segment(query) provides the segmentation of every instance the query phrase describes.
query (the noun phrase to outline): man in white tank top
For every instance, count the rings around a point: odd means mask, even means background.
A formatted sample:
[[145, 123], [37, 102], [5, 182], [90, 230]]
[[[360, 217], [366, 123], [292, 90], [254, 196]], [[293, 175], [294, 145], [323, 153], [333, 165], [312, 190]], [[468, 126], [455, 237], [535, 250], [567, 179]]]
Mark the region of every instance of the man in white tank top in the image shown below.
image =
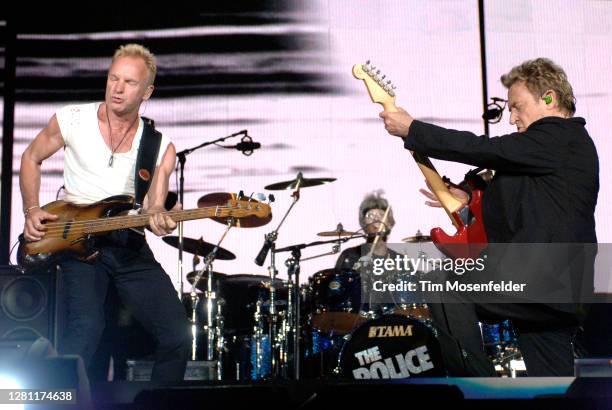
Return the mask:
[[[38, 241], [45, 235], [44, 222], [56, 220], [57, 216], [44, 211], [39, 206], [39, 193], [42, 162], [61, 149], [65, 149], [64, 177], [67, 201], [80, 204], [90, 204], [114, 195], [134, 195], [134, 179], [137, 154], [143, 131], [143, 122], [139, 115], [139, 106], [151, 97], [156, 70], [155, 58], [144, 46], [129, 44], [121, 47], [115, 52], [108, 73], [104, 102], [66, 106], [58, 111], [25, 151], [21, 159], [20, 182], [25, 218], [24, 236], [27, 241]], [[80, 355], [88, 366], [98, 344], [104, 327], [104, 304], [109, 283], [114, 284], [124, 304], [133, 310], [134, 316], [156, 340], [157, 349], [152, 379], [166, 382], [183, 380], [190, 344], [189, 326], [184, 309], [169, 278], [154, 258], [143, 235], [124, 231], [109, 236], [98, 242], [99, 256], [92, 264], [71, 258], [61, 263], [63, 285], [67, 295], [67, 328], [60, 352]], [[144, 199], [143, 210], [150, 215], [149, 227], [158, 237], [172, 232], [177, 225], [170, 217], [163, 214], [169, 178], [175, 166], [176, 156], [175, 146], [163, 135], [150, 188]]]

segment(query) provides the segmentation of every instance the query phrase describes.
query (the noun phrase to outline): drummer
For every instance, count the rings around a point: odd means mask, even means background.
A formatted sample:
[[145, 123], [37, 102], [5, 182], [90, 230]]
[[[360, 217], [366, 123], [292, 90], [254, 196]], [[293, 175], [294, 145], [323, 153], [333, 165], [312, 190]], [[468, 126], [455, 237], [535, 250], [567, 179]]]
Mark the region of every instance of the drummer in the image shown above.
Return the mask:
[[[418, 295], [411, 295], [404, 292], [373, 292], [374, 281], [381, 280], [387, 283], [397, 282], [401, 278], [406, 277], [400, 272], [395, 270], [391, 271], [385, 271], [385, 276], [380, 276], [373, 274], [373, 262], [366, 256], [371, 256], [372, 259], [389, 258], [394, 260], [400, 255], [389, 247], [387, 241], [395, 222], [392, 209], [387, 210], [390, 206], [388, 200], [382, 196], [381, 190], [366, 195], [359, 207], [359, 222], [366, 236], [366, 243], [345, 250], [338, 257], [335, 268], [338, 272], [354, 270], [360, 273], [362, 310], [377, 314], [401, 309], [405, 304], [418, 302]], [[383, 220], [386, 212], [387, 214], [386, 221]], [[375, 241], [378, 235], [380, 240]]]
[[[373, 252], [373, 256], [378, 257], [387, 257], [391, 251], [387, 246], [387, 240], [395, 223], [392, 209], [389, 210], [386, 223], [382, 222], [385, 213], [389, 205], [388, 200], [383, 197], [381, 191], [377, 191], [367, 195], [360, 204], [359, 209], [359, 221], [360, 225], [367, 237], [366, 244], [372, 245], [382, 225], [383, 224], [383, 228], [380, 232], [380, 238]], [[356, 264], [362, 256], [362, 251], [370, 247], [363, 247], [363, 245], [359, 245], [344, 250], [339, 256], [336, 263], [336, 270], [349, 270], [354, 269]]]

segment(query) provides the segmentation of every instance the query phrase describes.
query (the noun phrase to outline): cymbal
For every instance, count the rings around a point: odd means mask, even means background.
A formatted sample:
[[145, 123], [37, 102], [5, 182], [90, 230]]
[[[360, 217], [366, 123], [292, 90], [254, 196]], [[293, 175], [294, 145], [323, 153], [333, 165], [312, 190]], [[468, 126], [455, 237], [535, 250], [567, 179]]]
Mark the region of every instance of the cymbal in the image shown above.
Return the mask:
[[[214, 249], [215, 245], [206, 242], [201, 239], [195, 239], [184, 237], [183, 240], [183, 250], [188, 253], [195, 254], [199, 256], [206, 256]], [[216, 253], [215, 259], [220, 260], [232, 260], [236, 258], [235, 254], [223, 248], [219, 247]], [[179, 245], [178, 236], [166, 236], [161, 239], [171, 246], [178, 248]]]
[[[225, 207], [229, 204], [235, 205], [241, 201], [248, 205], [248, 209], [245, 205], [242, 209], [246, 211], [251, 211], [252, 215], [243, 217], [234, 217], [232, 227], [244, 228], [257, 227], [265, 225], [270, 222], [272, 218], [272, 214], [269, 210], [270, 209], [269, 205], [256, 200], [246, 198], [238, 200], [236, 193], [224, 193], [218, 192], [205, 195], [199, 198], [197, 205], [199, 208], [214, 207], [218, 206]], [[228, 225], [228, 217], [211, 217], [210, 219], [225, 225]], [[264, 215], [267, 213], [266, 216], [259, 216], [256, 214]], [[265, 208], [268, 209], [266, 213]]]
[[333, 231], [326, 231], [317, 233], [318, 236], [325, 237], [346, 236], [351, 236], [358, 235], [358, 233], [356, 232], [347, 231], [343, 230], [337, 230]]
[[402, 239], [403, 242], [411, 243], [415, 243], [430, 242], [432, 237], [428, 235], [424, 235], [418, 234], [417, 235], [408, 237]]
[[265, 189], [270, 190], [282, 190], [295, 189], [298, 185], [298, 181], [300, 181], [299, 187], [302, 188], [320, 185], [330, 183], [336, 180], [336, 178], [298, 178], [288, 181], [280, 182], [269, 185], [264, 187]]
[[[197, 290], [206, 291], [207, 289], [207, 272], [204, 272], [201, 277], [200, 280], [196, 286]], [[213, 271], [213, 276], [212, 274], [213, 281], [222, 281], [226, 279], [228, 275], [220, 272]], [[197, 275], [198, 271], [192, 271], [187, 274], [187, 281], [192, 285]]]

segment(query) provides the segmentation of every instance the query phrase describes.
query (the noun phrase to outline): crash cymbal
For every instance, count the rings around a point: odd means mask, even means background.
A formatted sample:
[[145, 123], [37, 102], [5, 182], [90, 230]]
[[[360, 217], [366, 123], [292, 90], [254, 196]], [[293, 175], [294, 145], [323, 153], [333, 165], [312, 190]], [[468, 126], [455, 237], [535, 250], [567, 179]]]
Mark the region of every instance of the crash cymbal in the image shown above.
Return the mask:
[[403, 242], [412, 243], [432, 242], [431, 241], [431, 236], [427, 235], [423, 235], [419, 233], [416, 234], [418, 235], [407, 237], [402, 239]]
[[[204, 272], [201, 277], [196, 287], [198, 290], [205, 291], [207, 290], [207, 272]], [[219, 282], [223, 281], [227, 278], [226, 274], [220, 272], [212, 271], [213, 275], [212, 277], [214, 282]], [[198, 273], [198, 271], [192, 271], [187, 274], [187, 281], [192, 285]]]
[[288, 181], [280, 182], [265, 186], [265, 189], [270, 190], [287, 190], [296, 189], [299, 180], [299, 187], [302, 188], [320, 185], [325, 184], [332, 182], [336, 180], [336, 178], [298, 178]]
[[[239, 199], [235, 193], [222, 193], [218, 192], [205, 195], [199, 198], [197, 204], [199, 208], [214, 207], [226, 207], [231, 206], [232, 210], [236, 213], [241, 210], [250, 215], [242, 217], [238, 216], [234, 217], [233, 227], [244, 228], [257, 227], [265, 225], [272, 219], [272, 215], [269, 205], [253, 199], [245, 198]], [[228, 225], [228, 217], [211, 217], [210, 219], [225, 225]]]
[[318, 236], [325, 237], [330, 237], [341, 236], [339, 237], [346, 236], [351, 236], [358, 235], [358, 233], [349, 231], [341, 230], [340, 231], [336, 230], [337, 231], [326, 231], [317, 233]]
[[[183, 237], [183, 250], [188, 253], [195, 254], [199, 256], [206, 256], [214, 249], [215, 245], [206, 242], [201, 239], [194, 239]], [[219, 247], [216, 253], [215, 259], [220, 260], [232, 260], [236, 258], [235, 254], [223, 248]], [[171, 246], [178, 248], [178, 236], [166, 236], [161, 239]]]

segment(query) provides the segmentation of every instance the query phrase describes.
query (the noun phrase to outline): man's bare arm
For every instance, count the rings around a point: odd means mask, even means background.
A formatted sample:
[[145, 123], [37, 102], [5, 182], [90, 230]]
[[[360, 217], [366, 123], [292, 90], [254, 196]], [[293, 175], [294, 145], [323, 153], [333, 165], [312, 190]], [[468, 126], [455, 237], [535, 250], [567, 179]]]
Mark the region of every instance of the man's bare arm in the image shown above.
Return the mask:
[[[174, 146], [171, 142], [168, 146], [160, 164], [156, 168], [150, 188], [144, 200], [143, 206], [146, 212], [152, 214], [148, 221], [151, 229], [156, 235], [161, 236], [171, 233], [176, 227], [176, 223], [168, 216], [161, 215], [161, 212], [165, 211], [164, 205], [168, 190], [169, 179], [174, 169], [176, 162], [176, 151]], [[177, 204], [174, 209], [180, 209], [181, 204]]]
[[54, 154], [64, 146], [64, 142], [56, 116], [54, 115], [50, 120], [46, 127], [40, 132], [26, 149], [22, 155], [21, 160], [19, 180], [23, 203], [23, 208], [26, 213], [26, 218], [24, 228], [24, 235], [27, 240], [32, 241], [41, 239], [44, 235], [44, 221], [57, 219], [57, 217], [38, 208], [39, 204], [39, 197], [41, 173], [41, 166], [42, 162]]

